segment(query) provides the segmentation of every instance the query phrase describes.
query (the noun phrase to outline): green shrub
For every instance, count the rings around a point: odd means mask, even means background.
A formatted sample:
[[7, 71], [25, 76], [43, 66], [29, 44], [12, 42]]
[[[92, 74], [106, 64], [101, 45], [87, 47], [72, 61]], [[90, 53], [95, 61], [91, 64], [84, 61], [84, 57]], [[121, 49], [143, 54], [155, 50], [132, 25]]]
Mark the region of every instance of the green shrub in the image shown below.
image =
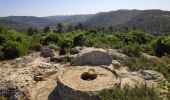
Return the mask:
[[35, 35], [33, 34], [38, 34], [39, 33], [37, 29], [32, 27], [30, 27], [29, 29], [28, 27], [27, 34], [28, 36]]
[[141, 48], [140, 50], [140, 45], [136, 44], [129, 44], [131, 45], [126, 45], [122, 48], [122, 52], [127, 55], [132, 57], [135, 56], [139, 56], [140, 54]]
[[7, 41], [4, 45], [2, 51], [4, 55], [4, 58], [7, 59], [13, 59], [18, 57], [27, 53], [27, 49], [23, 44], [13, 41]]
[[82, 46], [84, 43], [84, 34], [80, 34], [76, 36], [75, 35], [73, 42], [74, 46]]
[[129, 32], [126, 36], [125, 34], [124, 41], [126, 44], [132, 43], [145, 44], [150, 41], [152, 40], [153, 36], [143, 32], [136, 30], [132, 30], [134, 31], [129, 31]]
[[44, 45], [48, 45], [52, 43], [57, 44], [59, 41], [59, 35], [55, 33], [48, 33], [47, 36], [44, 37], [41, 41], [42, 44]]
[[122, 89], [119, 88], [121, 87], [116, 86], [116, 87], [109, 91], [105, 91], [100, 95], [100, 99], [103, 100], [161, 100], [163, 99], [159, 97], [157, 93], [154, 89], [155, 88], [148, 88], [145, 86], [137, 87], [133, 88], [129, 88], [131, 87], [126, 86]]
[[73, 40], [71, 38], [67, 37], [61, 36], [59, 40], [59, 42], [58, 46], [60, 47], [60, 52], [59, 50], [60, 54], [61, 55], [66, 54], [69, 50], [71, 46], [72, 48], [73, 44]]
[[39, 42], [34, 42], [30, 44], [29, 49], [34, 51], [38, 51], [37, 52], [42, 50], [42, 46], [43, 47]]
[[2, 45], [5, 41], [6, 39], [4, 34], [0, 34], [0, 45]]
[[170, 54], [170, 36], [166, 36], [168, 37], [161, 37], [157, 39], [153, 45], [155, 53], [157, 56], [162, 56], [166, 54], [164, 53]]

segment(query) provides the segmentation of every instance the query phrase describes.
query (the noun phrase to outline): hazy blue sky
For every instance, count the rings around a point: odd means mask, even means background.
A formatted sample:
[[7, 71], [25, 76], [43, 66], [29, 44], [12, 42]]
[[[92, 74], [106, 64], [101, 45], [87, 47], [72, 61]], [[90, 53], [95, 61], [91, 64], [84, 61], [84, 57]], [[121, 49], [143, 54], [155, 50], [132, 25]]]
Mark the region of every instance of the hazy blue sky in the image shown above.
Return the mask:
[[84, 14], [90, 14], [100, 12], [115, 10], [120, 9], [155, 9], [170, 10], [170, 0], [0, 0], [0, 16], [9, 16], [13, 15], [20, 16], [42, 16], [61, 15], [65, 15]]

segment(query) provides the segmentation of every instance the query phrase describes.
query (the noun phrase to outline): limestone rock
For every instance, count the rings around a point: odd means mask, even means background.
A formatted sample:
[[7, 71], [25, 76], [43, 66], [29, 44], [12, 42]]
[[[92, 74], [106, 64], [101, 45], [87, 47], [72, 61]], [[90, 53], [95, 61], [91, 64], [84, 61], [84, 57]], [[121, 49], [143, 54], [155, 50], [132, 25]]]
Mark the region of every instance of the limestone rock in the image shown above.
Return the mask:
[[55, 50], [50, 48], [43, 48], [40, 55], [45, 58], [50, 57], [54, 57], [55, 55]]
[[166, 79], [165, 78], [163, 74], [162, 73], [150, 70], [141, 70], [136, 73], [138, 77], [139, 76], [143, 78], [147, 81], [151, 82], [160, 83], [165, 82]]
[[133, 88], [137, 86], [140, 86], [145, 85], [145, 80], [144, 79], [137, 76], [131, 76], [133, 75], [126, 77], [125, 78], [121, 78], [121, 88], [125, 88], [123, 87], [128, 86], [132, 88]]
[[122, 67], [120, 63], [116, 60], [112, 60], [112, 64], [114, 68], [118, 69]]
[[8, 99], [6, 100], [28, 100], [29, 96], [28, 97], [27, 91], [16, 85], [15, 84], [13, 81], [1, 80], [0, 78], [0, 97], [2, 97], [7, 98], [4, 100]]
[[65, 56], [61, 55], [61, 56], [52, 57], [50, 58], [50, 62], [55, 62], [60, 63], [65, 61], [70, 62], [74, 61], [72, 60], [78, 55], [71, 55]]
[[108, 49], [107, 51], [112, 57], [112, 59], [119, 60], [127, 60], [129, 57], [128, 56], [121, 53], [119, 53], [115, 50], [111, 49]]
[[52, 66], [53, 65], [48, 63], [42, 62], [40, 63], [38, 64], [40, 65], [37, 65], [38, 68], [43, 69], [54, 69], [54, 67]]
[[145, 58], [149, 61], [153, 63], [158, 64], [162, 62], [161, 59], [155, 56], [152, 56], [146, 53], [142, 53], [142, 56]]
[[83, 49], [71, 63], [72, 66], [81, 66], [88, 65], [92, 66], [105, 65], [110, 65], [112, 63], [112, 59], [110, 55], [106, 51], [102, 49], [86, 48], [87, 49]]
[[98, 100], [99, 94], [104, 90], [108, 90], [112, 89], [115, 85], [119, 85], [120, 83], [120, 79], [114, 74], [110, 71], [100, 67], [96, 67], [84, 66], [85, 67], [75, 66], [77, 67], [72, 67], [65, 69], [62, 75], [60, 77], [59, 75], [59, 80], [57, 84], [57, 91], [59, 100]]
[[77, 54], [81, 51], [81, 47], [75, 47], [70, 50], [70, 54]]

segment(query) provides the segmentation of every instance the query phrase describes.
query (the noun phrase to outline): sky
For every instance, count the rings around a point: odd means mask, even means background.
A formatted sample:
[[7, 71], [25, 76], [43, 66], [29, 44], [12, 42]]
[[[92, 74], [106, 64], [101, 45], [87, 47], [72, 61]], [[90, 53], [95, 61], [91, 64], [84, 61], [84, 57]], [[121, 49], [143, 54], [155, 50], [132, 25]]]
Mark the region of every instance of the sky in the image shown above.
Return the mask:
[[170, 11], [170, 0], [0, 0], [0, 17], [9, 16], [36, 16], [40, 17], [44, 16], [61, 15], [66, 15], [85, 14], [93, 14], [99, 12], [104, 12], [116, 10], [121, 9], [137, 9], [141, 10], [148, 9], [157, 9], [166, 10]]

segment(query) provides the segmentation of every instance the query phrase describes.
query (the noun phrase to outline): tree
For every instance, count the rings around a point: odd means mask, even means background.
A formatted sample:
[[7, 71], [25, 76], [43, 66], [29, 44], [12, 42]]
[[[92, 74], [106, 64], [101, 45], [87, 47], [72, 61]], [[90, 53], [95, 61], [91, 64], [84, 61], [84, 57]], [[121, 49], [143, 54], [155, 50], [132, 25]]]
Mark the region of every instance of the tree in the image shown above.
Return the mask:
[[6, 27], [4, 27], [4, 26], [0, 24], [0, 34], [5, 34], [7, 31]]
[[38, 32], [38, 30], [36, 28], [30, 27], [27, 32], [27, 35], [31, 36], [31, 35], [39, 33]]
[[70, 32], [74, 30], [74, 27], [71, 25], [69, 25], [67, 29], [67, 32]]
[[84, 41], [84, 35], [82, 34], [80, 34], [74, 37], [73, 42], [74, 46], [82, 46]]
[[50, 31], [50, 27], [48, 26], [44, 28], [44, 33], [48, 33]]
[[57, 32], [59, 33], [63, 33], [64, 29], [62, 28], [64, 28], [62, 23], [59, 23], [57, 26]]
[[1, 45], [5, 42], [6, 38], [4, 34], [0, 34], [0, 45]]
[[86, 29], [84, 25], [82, 23], [78, 23], [75, 27], [75, 29], [79, 29], [83, 30]]

